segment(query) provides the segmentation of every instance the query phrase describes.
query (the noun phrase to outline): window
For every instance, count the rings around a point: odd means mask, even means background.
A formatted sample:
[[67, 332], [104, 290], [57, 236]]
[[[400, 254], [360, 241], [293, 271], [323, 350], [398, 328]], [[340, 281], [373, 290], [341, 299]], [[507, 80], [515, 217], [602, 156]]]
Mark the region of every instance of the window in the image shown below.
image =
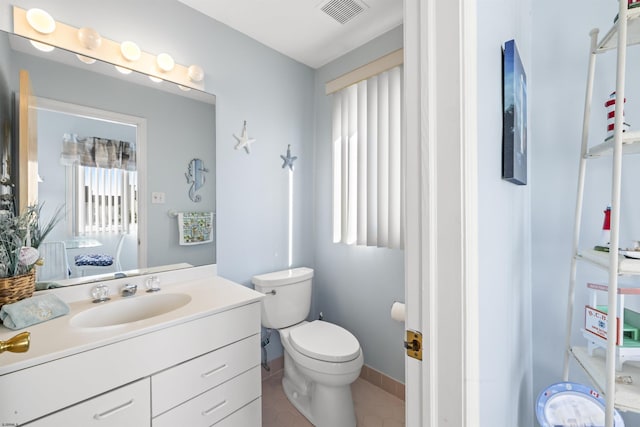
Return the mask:
[[128, 233], [132, 225], [137, 225], [137, 172], [118, 169], [82, 166], [78, 165], [74, 173], [76, 193], [75, 200], [75, 234], [99, 233]]
[[347, 87], [333, 94], [332, 144], [333, 168], [333, 241], [351, 244], [395, 248], [403, 248], [402, 232], [403, 226], [402, 204], [401, 151], [402, 129], [402, 66], [397, 66], [386, 71]]
[[63, 139], [63, 148], [60, 162], [67, 165], [70, 179], [73, 184], [72, 204], [74, 213], [73, 226], [73, 234], [104, 233], [128, 233], [132, 226], [136, 226], [138, 221], [137, 202], [138, 195], [135, 145], [128, 142], [94, 137], [80, 138], [74, 134], [66, 134]]

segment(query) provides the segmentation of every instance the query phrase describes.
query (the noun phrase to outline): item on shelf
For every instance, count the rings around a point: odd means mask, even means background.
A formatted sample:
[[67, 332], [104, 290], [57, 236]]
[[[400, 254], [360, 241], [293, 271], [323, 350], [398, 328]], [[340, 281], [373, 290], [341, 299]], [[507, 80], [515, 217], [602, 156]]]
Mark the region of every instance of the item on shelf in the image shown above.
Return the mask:
[[[560, 382], [552, 385], [543, 390], [538, 397], [536, 405], [536, 417], [542, 427], [569, 426], [600, 426], [605, 424], [605, 401], [597, 391], [581, 384], [569, 382]], [[618, 411], [614, 410], [614, 427], [624, 427], [624, 423]]]
[[610, 227], [611, 211], [611, 207], [612, 206], [608, 205], [604, 212], [604, 218], [602, 230], [600, 238], [600, 243], [593, 249], [599, 250], [603, 250], [597, 248], [601, 247], [605, 247], [607, 253], [610, 243]]
[[628, 258], [635, 259], [640, 259], [640, 250], [621, 250], [620, 253], [621, 254]]
[[[614, 136], [615, 116], [616, 92], [614, 90], [610, 95], [608, 100], [604, 104], [607, 109], [607, 135], [606, 140], [610, 139]], [[623, 132], [626, 132], [630, 127], [629, 123], [624, 122], [624, 108], [623, 111]], [[626, 97], [623, 102], [626, 103]]]

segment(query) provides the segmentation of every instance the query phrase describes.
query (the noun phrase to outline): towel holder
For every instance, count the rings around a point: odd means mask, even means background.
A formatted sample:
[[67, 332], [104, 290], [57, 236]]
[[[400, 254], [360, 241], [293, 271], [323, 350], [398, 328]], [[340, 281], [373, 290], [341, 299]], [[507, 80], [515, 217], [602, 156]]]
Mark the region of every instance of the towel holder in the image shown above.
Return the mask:
[[[169, 217], [174, 218], [178, 216], [179, 212], [173, 209], [169, 209], [167, 213]], [[214, 217], [216, 216], [216, 212], [212, 212], [212, 213]]]

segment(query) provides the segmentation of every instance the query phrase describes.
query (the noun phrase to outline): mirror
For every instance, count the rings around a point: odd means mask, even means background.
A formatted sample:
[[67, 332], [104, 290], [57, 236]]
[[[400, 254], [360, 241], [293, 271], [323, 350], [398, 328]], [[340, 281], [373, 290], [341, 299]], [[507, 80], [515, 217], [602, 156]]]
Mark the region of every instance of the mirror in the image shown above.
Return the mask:
[[[28, 40], [14, 34], [0, 32], [0, 89], [4, 79], [9, 93], [18, 92], [18, 72], [23, 69], [28, 71], [36, 100], [39, 180], [37, 201], [44, 202], [43, 217], [48, 219], [58, 206], [65, 205], [65, 219], [50, 235], [50, 240], [97, 244], [101, 246], [90, 248], [67, 248], [67, 255], [74, 277], [58, 283], [73, 284], [96, 280], [90, 273], [97, 273], [100, 280], [114, 276], [115, 269], [86, 268], [82, 277], [74, 262], [74, 255], [96, 253], [115, 254], [122, 232], [121, 258], [122, 270], [129, 275], [161, 270], [165, 265], [169, 269], [216, 263], [215, 233], [215, 96], [195, 89], [185, 91], [171, 82], [153, 83], [146, 75], [134, 72], [125, 76], [117, 72], [112, 64], [97, 61], [92, 64], [81, 63], [74, 53], [55, 48], [54, 52], [44, 53], [33, 48]], [[130, 219], [128, 226], [115, 230], [81, 228], [76, 212], [83, 206], [78, 200], [84, 191], [79, 190], [71, 167], [60, 161], [65, 136], [79, 140], [96, 139], [129, 142], [135, 149], [137, 180], [135, 189], [129, 192], [131, 203], [126, 217]], [[195, 246], [179, 244], [179, 228], [175, 212], [213, 212], [214, 242]], [[209, 169], [205, 185], [198, 189], [199, 203], [189, 199], [190, 184], [184, 174], [195, 157]], [[14, 124], [12, 149], [8, 150], [4, 139], [0, 141], [3, 162], [2, 177], [10, 177], [14, 182], [20, 171], [10, 165], [15, 163], [15, 142], [16, 132]], [[16, 111], [6, 111], [4, 99], [0, 99], [0, 124], [6, 114], [13, 116], [11, 122], [16, 123]], [[2, 186], [1, 195], [6, 193], [8, 186]]]

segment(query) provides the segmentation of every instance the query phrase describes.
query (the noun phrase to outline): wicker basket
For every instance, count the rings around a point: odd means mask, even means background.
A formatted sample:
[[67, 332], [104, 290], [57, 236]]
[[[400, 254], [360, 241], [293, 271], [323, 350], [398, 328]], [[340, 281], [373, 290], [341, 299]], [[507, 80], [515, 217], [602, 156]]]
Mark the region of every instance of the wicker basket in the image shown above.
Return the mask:
[[32, 296], [35, 290], [35, 268], [28, 273], [18, 276], [4, 278], [0, 278], [0, 307], [5, 304], [13, 303]]

